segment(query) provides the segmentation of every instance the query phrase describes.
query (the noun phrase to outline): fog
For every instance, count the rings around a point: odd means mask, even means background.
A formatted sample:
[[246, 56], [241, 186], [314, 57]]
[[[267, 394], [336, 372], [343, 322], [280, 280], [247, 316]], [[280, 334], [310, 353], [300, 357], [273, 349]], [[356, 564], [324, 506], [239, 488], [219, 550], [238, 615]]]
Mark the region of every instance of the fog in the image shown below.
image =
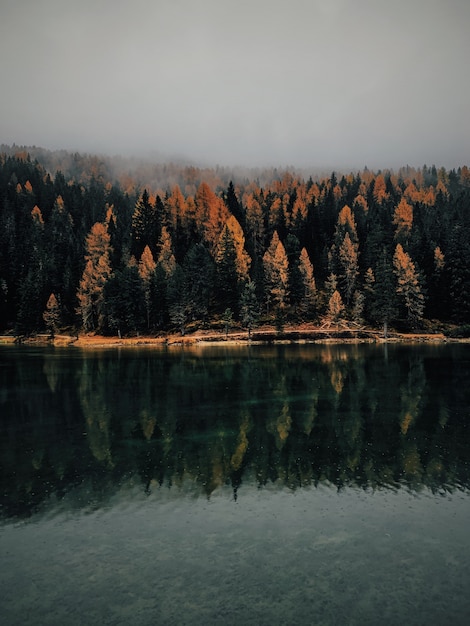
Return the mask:
[[250, 0], [72, 0], [2, 0], [0, 7], [0, 142], [126, 155], [152, 155], [172, 159], [179, 158], [210, 165], [262, 165], [336, 168], [369, 166], [374, 168], [429, 164], [453, 168], [470, 162], [470, 82], [468, 78], [470, 7], [468, 0]]

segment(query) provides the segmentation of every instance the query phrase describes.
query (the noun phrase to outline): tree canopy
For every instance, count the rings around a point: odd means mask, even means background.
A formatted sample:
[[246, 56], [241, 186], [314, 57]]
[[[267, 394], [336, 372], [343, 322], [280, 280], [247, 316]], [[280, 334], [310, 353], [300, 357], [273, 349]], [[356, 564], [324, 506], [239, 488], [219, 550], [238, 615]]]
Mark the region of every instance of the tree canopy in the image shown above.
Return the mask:
[[108, 161], [79, 155], [39, 153], [34, 159], [27, 153], [7, 149], [0, 156], [0, 332], [30, 333], [63, 328], [110, 333], [158, 332], [185, 328], [189, 323], [208, 324], [228, 318], [251, 329], [256, 320], [271, 322], [319, 322], [327, 317], [385, 328], [396, 324], [410, 329], [422, 326], [426, 320], [470, 324], [470, 186], [467, 166], [452, 171], [427, 167], [375, 172], [367, 170], [347, 174], [305, 178], [296, 172], [271, 170], [238, 173], [221, 168], [201, 170], [172, 164], [117, 173]]

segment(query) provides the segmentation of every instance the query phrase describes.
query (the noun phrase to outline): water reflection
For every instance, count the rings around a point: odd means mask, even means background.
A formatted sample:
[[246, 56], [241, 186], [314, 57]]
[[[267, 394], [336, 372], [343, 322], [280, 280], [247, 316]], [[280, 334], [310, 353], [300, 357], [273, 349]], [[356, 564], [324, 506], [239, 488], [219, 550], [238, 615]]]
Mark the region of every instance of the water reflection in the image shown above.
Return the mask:
[[218, 488], [230, 486], [235, 497], [241, 497], [241, 486], [277, 484], [293, 490], [322, 483], [343, 487], [422, 490], [424, 486], [435, 492], [469, 488], [470, 449], [468, 435], [470, 351], [466, 345], [438, 346], [382, 346], [294, 346], [210, 347], [170, 350], [82, 351], [1, 347], [0, 358], [0, 409], [1, 517], [24, 517], [72, 493], [77, 507], [102, 505], [129, 480], [147, 494], [164, 485], [175, 490], [190, 487], [209, 497]]

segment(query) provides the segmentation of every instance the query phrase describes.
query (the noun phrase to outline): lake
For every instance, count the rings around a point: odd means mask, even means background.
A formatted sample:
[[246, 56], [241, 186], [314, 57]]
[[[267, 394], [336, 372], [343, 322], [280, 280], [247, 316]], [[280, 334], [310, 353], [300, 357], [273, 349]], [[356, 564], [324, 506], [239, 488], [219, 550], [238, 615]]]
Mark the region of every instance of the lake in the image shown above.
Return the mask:
[[0, 346], [0, 615], [4, 625], [147, 624], [326, 624], [468, 624], [470, 620], [470, 437], [470, 345], [296, 345], [210, 346], [108, 349], [51, 348]]

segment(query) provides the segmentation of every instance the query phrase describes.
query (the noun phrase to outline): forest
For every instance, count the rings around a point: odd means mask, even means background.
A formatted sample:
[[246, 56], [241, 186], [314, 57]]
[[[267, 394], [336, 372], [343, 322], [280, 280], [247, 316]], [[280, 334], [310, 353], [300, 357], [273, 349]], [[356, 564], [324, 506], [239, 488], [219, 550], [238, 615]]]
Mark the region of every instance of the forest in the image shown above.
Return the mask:
[[121, 159], [43, 150], [0, 146], [0, 332], [26, 336], [40, 332], [90, 332], [112, 335], [183, 333], [200, 328], [253, 328], [260, 324], [272, 324], [281, 330], [285, 324], [315, 323], [412, 331], [445, 329], [467, 334], [470, 323], [470, 171], [466, 165], [452, 170], [427, 166], [389, 170], [307, 175], [291, 169], [235, 170], [173, 164], [129, 163]]

